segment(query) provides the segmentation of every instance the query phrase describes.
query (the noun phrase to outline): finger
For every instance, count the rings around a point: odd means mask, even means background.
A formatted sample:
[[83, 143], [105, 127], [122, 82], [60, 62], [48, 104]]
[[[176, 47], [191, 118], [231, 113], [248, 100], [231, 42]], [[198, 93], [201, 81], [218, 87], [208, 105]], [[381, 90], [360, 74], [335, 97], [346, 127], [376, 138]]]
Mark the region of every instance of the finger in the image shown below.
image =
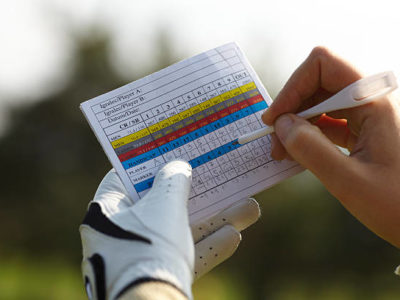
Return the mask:
[[102, 208], [102, 211], [108, 216], [109, 216], [120, 211], [121, 209], [129, 207], [133, 205], [133, 201], [129, 196], [122, 182], [114, 169], [111, 169], [105, 176], [99, 186], [94, 197], [93, 201], [99, 203]]
[[308, 122], [292, 114], [285, 114], [277, 119], [275, 126], [276, 133], [285, 148], [294, 159], [306, 168], [310, 169], [327, 187], [330, 191], [346, 190], [345, 187], [349, 185], [354, 174], [356, 174], [355, 166], [352, 160], [341, 152], [321, 131], [318, 127], [312, 125]]
[[189, 247], [186, 243], [191, 242], [184, 238], [188, 233], [190, 236], [187, 207], [187, 203], [189, 196], [191, 184], [191, 177], [192, 171], [191, 167], [187, 162], [180, 160], [176, 160], [168, 163], [160, 170], [156, 176], [151, 190], [140, 200], [136, 204], [130, 208], [132, 214], [136, 216], [145, 226], [155, 232], [158, 236], [169, 237], [178, 243], [185, 243], [182, 248]]
[[279, 139], [274, 132], [272, 135], [271, 133], [271, 144], [272, 142], [271, 157], [275, 160], [282, 160], [286, 158], [288, 154], [287, 153], [286, 149], [283, 146]]
[[339, 91], [348, 85], [361, 78], [361, 74], [350, 64], [326, 49], [322, 47], [316, 47], [307, 58], [292, 75], [271, 106], [266, 111], [262, 117], [263, 122], [268, 125], [272, 125], [278, 116], [284, 113], [291, 112], [297, 112], [306, 100], [314, 96], [314, 94], [322, 89], [329, 93], [333, 94]]
[[335, 144], [341, 147], [346, 148], [350, 151], [352, 150], [358, 138], [353, 134], [352, 134], [347, 125], [347, 120], [343, 119], [338, 119], [330, 118], [329, 116], [323, 115], [318, 121], [313, 124], [318, 126], [323, 133]]
[[329, 92], [323, 89], [324, 88], [319, 88], [312, 96], [303, 101], [299, 107], [296, 111], [296, 113], [299, 112], [303, 111], [311, 107], [316, 105], [325, 100], [331, 97], [334, 93]]
[[217, 230], [225, 225], [229, 224], [235, 227], [237, 231], [241, 231], [248, 227], [254, 223], [258, 220], [261, 214], [259, 205], [257, 201], [252, 198], [244, 199], [239, 201], [217, 214], [204, 220], [199, 221], [195, 223], [191, 224], [192, 235], [195, 242], [197, 242], [205, 238]]
[[195, 264], [194, 271], [195, 279], [197, 279], [208, 272], [215, 267], [230, 257], [236, 250], [241, 240], [241, 236], [238, 230], [234, 227], [230, 225], [225, 225], [212, 234], [206, 237], [206, 238], [195, 244]]
[[260, 208], [258, 202], [252, 198], [247, 199], [239, 201], [239, 202], [233, 205], [221, 213], [219, 216], [225, 218], [227, 222], [235, 227], [239, 232], [245, 229], [256, 222], [259, 218], [261, 214]]

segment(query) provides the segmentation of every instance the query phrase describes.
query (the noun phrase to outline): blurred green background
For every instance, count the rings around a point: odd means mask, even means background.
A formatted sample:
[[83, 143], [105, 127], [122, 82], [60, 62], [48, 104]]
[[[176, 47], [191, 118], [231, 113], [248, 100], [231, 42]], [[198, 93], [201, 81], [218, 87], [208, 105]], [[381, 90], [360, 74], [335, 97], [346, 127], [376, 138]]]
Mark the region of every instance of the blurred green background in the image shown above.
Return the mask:
[[[64, 25], [56, 29], [68, 42], [70, 53], [64, 68], [58, 70], [62, 79], [56, 84], [41, 85], [41, 92], [31, 93], [28, 102], [20, 91], [14, 95], [0, 86], [3, 119], [0, 146], [1, 185], [2, 189], [0, 217], [0, 299], [85, 299], [80, 270], [81, 251], [78, 227], [100, 180], [111, 167], [79, 109], [79, 103], [208, 48], [194, 52], [185, 48], [177, 50], [175, 42], [179, 31], [169, 30], [165, 24], [157, 26], [149, 47], [154, 50], [146, 58], [148, 63], [137, 70], [133, 66], [114, 63], [119, 59], [115, 51], [114, 33], [100, 21], [78, 27], [73, 25], [73, 19], [59, 12], [53, 13], [64, 18]], [[256, 196], [262, 207], [262, 217], [258, 223], [244, 232], [241, 245], [233, 257], [194, 284], [194, 294], [196, 300], [252, 299], [400, 299], [400, 283], [393, 270], [400, 261], [399, 251], [370, 232], [349, 214], [325, 189], [311, 173], [304, 172]], [[273, 97], [281, 87], [285, 76], [277, 61], [284, 61], [279, 50], [279, 38], [271, 35], [257, 49], [252, 49], [250, 59]], [[37, 56], [38, 64], [47, 60], [47, 56]], [[7, 63], [18, 65], [18, 56]], [[141, 46], [134, 43], [133, 49], [139, 50]], [[46, 5], [39, 9], [53, 7]]]

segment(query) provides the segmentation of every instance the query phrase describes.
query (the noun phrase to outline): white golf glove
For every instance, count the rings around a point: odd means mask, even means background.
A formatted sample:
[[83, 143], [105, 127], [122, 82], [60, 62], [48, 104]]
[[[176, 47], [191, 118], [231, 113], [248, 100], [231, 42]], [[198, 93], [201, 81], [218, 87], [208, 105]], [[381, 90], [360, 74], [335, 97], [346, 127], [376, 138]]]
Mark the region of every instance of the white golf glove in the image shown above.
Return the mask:
[[80, 228], [83, 250], [82, 270], [89, 299], [116, 299], [140, 283], [152, 281], [168, 283], [178, 289], [188, 298], [192, 299], [191, 288], [194, 273], [196, 277], [204, 274], [233, 254], [241, 239], [239, 231], [255, 222], [259, 216], [259, 208], [257, 202], [251, 199], [241, 201], [217, 215], [191, 226], [196, 245], [196, 263], [194, 268], [194, 247], [188, 219], [187, 204], [191, 182], [191, 166], [184, 161], [174, 161], [165, 165], [156, 176], [152, 189], [141, 200], [134, 204], [116, 173], [113, 169], [105, 176], [96, 193], [94, 200], [90, 202], [88, 211]]

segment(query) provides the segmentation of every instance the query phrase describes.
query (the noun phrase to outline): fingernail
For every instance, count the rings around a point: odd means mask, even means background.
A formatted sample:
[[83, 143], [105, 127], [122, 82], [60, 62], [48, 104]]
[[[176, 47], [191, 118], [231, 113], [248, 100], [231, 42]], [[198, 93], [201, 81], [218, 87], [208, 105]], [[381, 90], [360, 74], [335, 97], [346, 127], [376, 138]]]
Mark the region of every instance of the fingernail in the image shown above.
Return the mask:
[[265, 110], [261, 116], [261, 119], [264, 124], [269, 125], [266, 123], [267, 119], [268, 110]]
[[275, 131], [277, 135], [281, 141], [285, 141], [286, 138], [289, 132], [292, 127], [293, 123], [293, 119], [288, 115], [283, 115], [279, 117], [275, 123]]

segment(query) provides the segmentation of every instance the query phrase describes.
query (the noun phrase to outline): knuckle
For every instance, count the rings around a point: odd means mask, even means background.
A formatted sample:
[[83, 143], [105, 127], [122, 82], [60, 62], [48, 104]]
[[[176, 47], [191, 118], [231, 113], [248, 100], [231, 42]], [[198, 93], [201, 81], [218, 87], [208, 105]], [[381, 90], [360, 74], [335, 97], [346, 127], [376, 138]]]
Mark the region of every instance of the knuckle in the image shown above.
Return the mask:
[[310, 56], [313, 58], [323, 58], [331, 56], [331, 52], [327, 47], [323, 46], [315, 46], [311, 52]]

